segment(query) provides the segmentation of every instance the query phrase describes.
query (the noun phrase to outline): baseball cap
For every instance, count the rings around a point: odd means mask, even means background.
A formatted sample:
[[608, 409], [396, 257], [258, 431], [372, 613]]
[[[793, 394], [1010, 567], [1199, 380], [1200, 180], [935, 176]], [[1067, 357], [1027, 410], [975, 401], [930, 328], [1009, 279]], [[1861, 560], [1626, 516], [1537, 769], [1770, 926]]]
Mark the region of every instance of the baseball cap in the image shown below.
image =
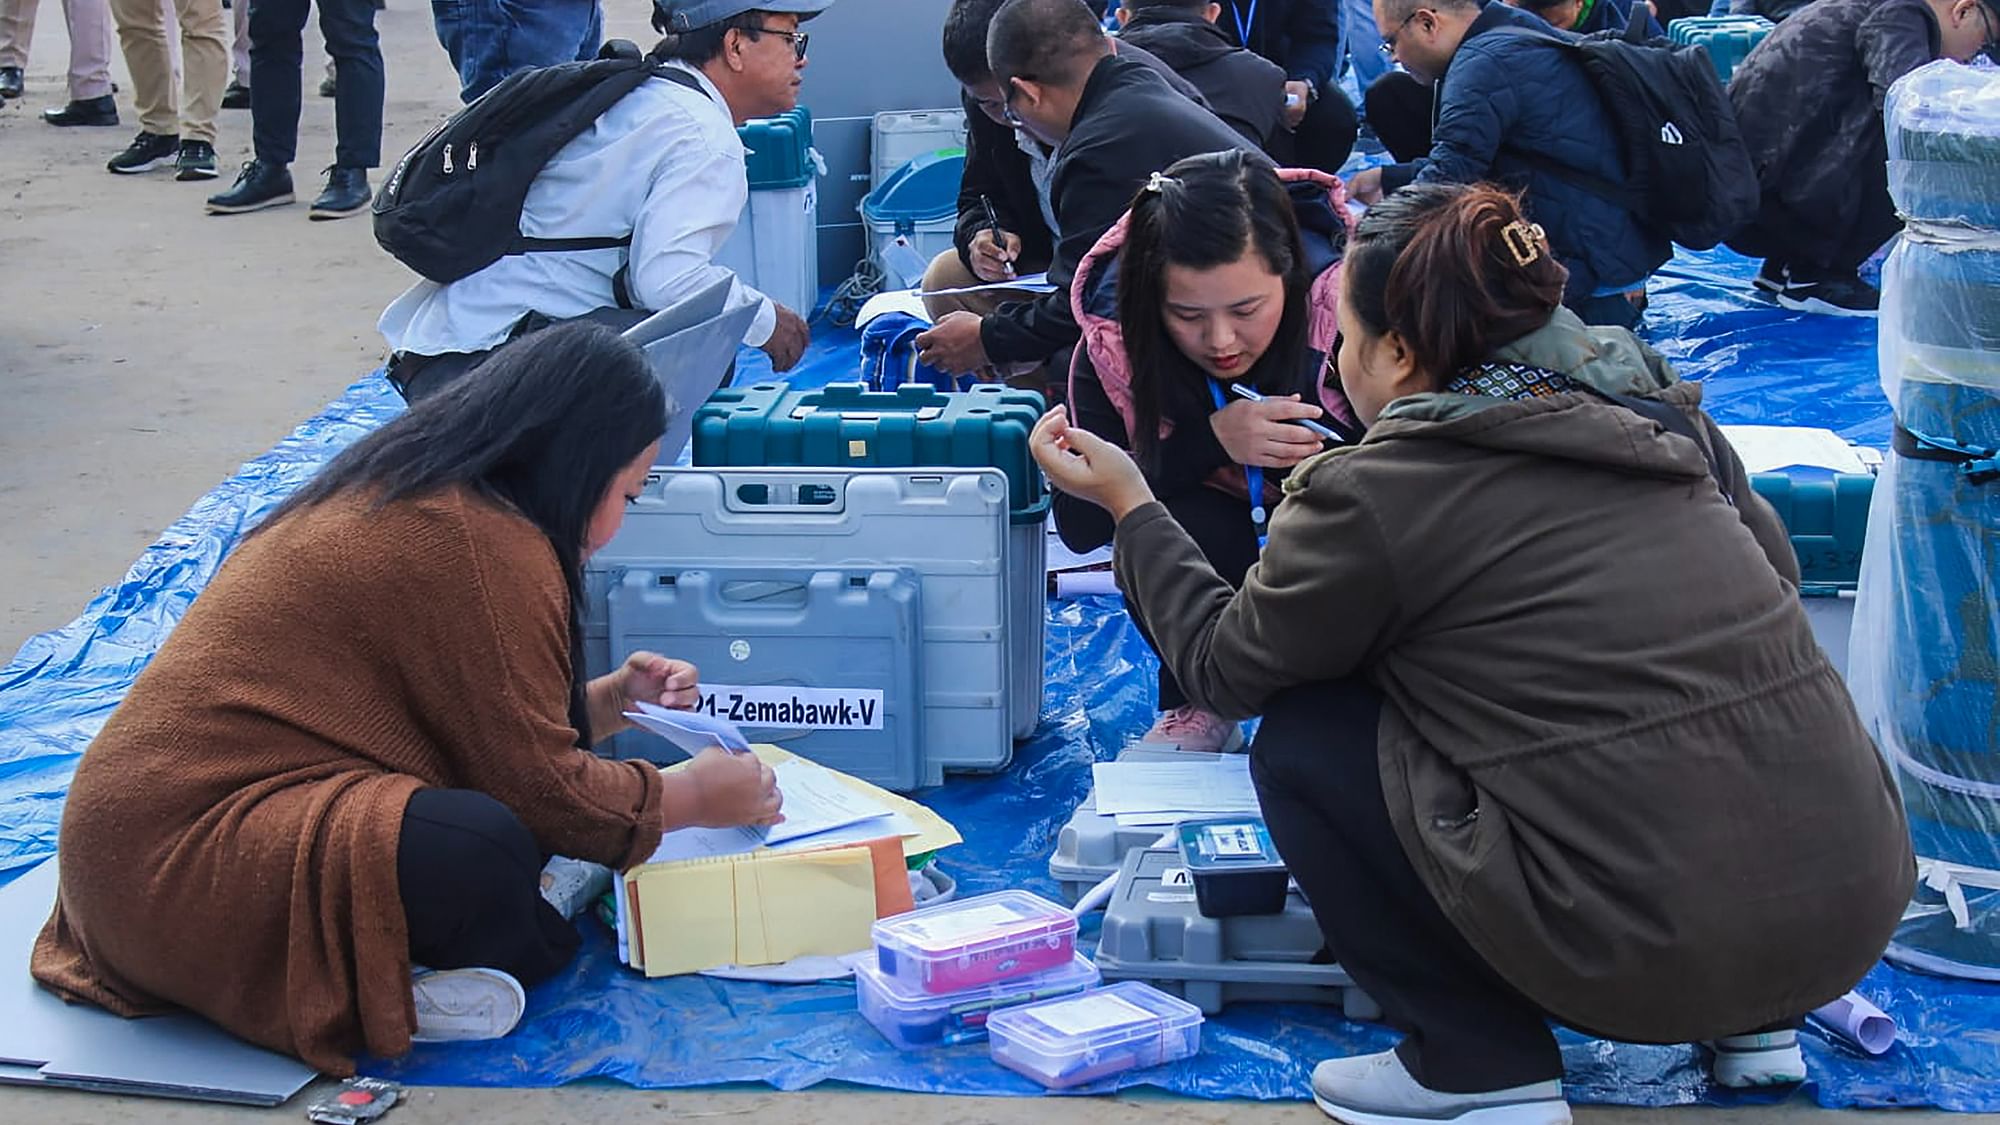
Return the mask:
[[655, 11], [661, 19], [655, 23], [665, 32], [686, 32], [706, 27], [750, 11], [763, 11], [779, 14], [796, 14], [804, 21], [830, 7], [834, 0], [653, 0]]

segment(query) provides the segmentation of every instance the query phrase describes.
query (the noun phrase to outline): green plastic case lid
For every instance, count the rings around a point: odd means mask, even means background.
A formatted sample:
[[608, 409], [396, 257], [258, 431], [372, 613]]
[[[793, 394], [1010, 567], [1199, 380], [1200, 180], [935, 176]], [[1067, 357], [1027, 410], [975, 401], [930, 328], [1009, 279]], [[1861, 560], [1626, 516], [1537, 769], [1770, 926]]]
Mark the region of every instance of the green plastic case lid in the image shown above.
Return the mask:
[[805, 106], [800, 106], [781, 115], [747, 121], [737, 130], [745, 149], [749, 185], [752, 190], [780, 190], [806, 186], [814, 179], [815, 169], [811, 155], [812, 123], [810, 112]]

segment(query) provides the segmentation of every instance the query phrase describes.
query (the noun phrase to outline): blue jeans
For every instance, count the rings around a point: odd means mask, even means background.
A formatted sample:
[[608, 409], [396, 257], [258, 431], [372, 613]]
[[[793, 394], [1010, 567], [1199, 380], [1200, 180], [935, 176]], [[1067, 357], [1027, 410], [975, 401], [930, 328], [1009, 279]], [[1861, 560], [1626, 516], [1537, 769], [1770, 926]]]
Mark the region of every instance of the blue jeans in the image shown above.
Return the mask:
[[436, 34], [460, 77], [462, 102], [470, 103], [512, 73], [534, 67], [594, 58], [602, 40], [602, 12], [597, 0], [431, 0]]

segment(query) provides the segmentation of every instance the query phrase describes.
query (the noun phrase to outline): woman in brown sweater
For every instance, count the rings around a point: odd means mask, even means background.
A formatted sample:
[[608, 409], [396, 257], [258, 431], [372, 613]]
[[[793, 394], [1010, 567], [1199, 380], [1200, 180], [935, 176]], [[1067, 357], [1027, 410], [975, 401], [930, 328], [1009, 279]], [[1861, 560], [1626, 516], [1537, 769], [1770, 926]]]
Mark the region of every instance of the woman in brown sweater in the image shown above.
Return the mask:
[[637, 348], [603, 328], [579, 323], [549, 329], [504, 349], [474, 378], [423, 403], [342, 453], [235, 550], [79, 762], [60, 831], [61, 896], [31, 960], [34, 976], [57, 994], [131, 1016], [187, 1007], [247, 1039], [337, 1074], [351, 1073], [353, 1054], [402, 1055], [414, 1038], [494, 1037], [510, 1031], [524, 1006], [520, 984], [552, 975], [575, 953], [577, 933], [539, 894], [543, 859], [552, 853], [622, 867], [645, 858], [670, 828], [767, 823], [781, 803], [767, 766], [711, 748], [673, 777], [641, 762], [600, 759], [588, 747], [625, 726], [621, 714], [637, 699], [692, 705], [695, 668], [644, 652], [593, 682], [581, 679], [579, 608], [582, 559], [612, 538], [658, 451], [669, 405]]

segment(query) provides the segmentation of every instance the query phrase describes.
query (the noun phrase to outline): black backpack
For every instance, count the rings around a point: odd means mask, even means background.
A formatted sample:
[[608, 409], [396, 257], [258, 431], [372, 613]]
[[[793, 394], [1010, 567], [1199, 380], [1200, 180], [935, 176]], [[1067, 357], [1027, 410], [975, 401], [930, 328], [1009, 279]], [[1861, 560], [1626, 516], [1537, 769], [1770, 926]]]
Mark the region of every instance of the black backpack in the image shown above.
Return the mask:
[[1758, 178], [1729, 101], [1705, 48], [1698, 44], [1680, 47], [1645, 39], [1642, 22], [1634, 18], [1624, 32], [1601, 32], [1579, 39], [1558, 37], [1523, 28], [1507, 29], [1554, 45], [1579, 59], [1601, 99], [1621, 143], [1629, 182], [1619, 185], [1562, 164], [1549, 157], [1510, 146], [1508, 151], [1524, 162], [1625, 208], [1649, 227], [1688, 249], [1705, 250], [1716, 246], [1756, 217], [1761, 199]]
[[701, 91], [693, 76], [641, 56], [636, 46], [626, 41], [607, 42], [598, 60], [565, 63], [516, 72], [434, 129], [400, 160], [375, 197], [372, 208], [374, 234], [381, 247], [418, 274], [441, 284], [459, 280], [511, 254], [626, 247], [632, 234], [542, 240], [520, 234], [520, 215], [527, 190], [548, 161], [620, 99], [657, 75]]

